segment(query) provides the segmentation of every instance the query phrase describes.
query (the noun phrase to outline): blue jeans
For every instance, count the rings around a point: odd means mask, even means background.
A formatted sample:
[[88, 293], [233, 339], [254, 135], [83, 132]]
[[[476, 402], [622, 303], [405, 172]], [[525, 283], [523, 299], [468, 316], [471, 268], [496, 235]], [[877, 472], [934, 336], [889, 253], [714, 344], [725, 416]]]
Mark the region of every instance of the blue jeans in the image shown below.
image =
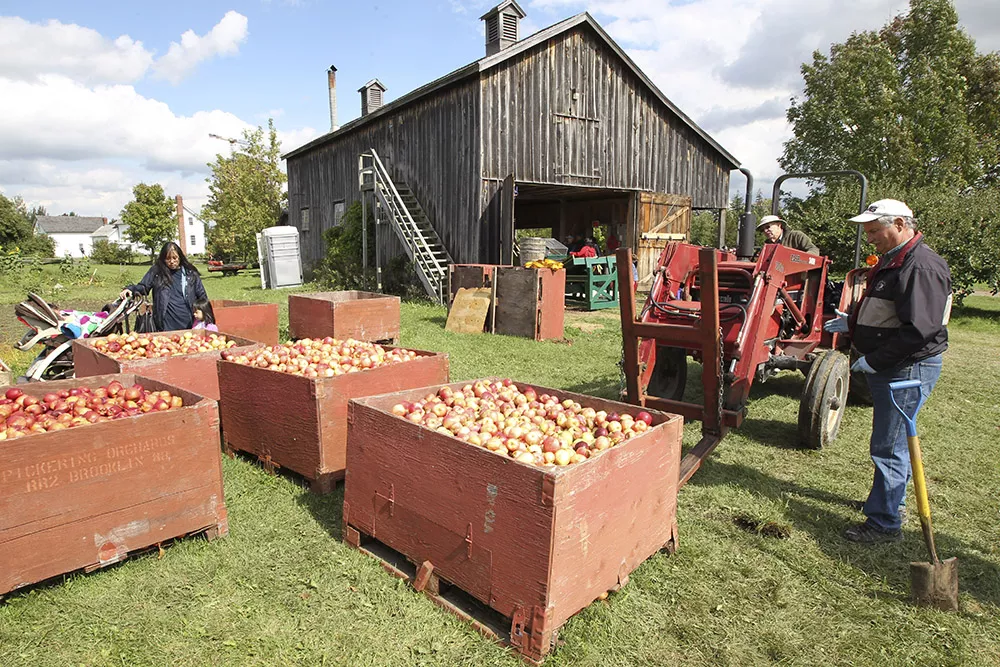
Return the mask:
[[918, 392], [916, 388], [897, 392], [896, 402], [910, 415], [926, 401], [938, 379], [942, 368], [942, 356], [938, 355], [917, 362], [866, 376], [874, 404], [872, 433], [870, 443], [870, 452], [875, 468], [872, 488], [863, 508], [869, 524], [883, 531], [898, 531], [901, 527], [899, 509], [905, 505], [906, 487], [911, 475], [910, 461], [904, 420], [891, 403], [889, 382], [916, 379], [922, 382]]

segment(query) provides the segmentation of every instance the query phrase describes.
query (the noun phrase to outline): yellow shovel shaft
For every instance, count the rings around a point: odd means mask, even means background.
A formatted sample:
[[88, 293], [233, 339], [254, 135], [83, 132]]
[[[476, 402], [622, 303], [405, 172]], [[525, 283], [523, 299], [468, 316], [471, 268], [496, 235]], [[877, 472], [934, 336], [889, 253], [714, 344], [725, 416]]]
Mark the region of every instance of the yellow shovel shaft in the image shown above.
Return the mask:
[[908, 436], [908, 445], [915, 492], [919, 516], [923, 519], [930, 519], [930, 510], [925, 477], [920, 446], [919, 436]]
[[933, 534], [929, 503], [921, 453], [919, 436], [908, 436], [908, 446], [918, 510], [922, 530], [932, 563], [936, 565], [940, 562], [937, 557]]

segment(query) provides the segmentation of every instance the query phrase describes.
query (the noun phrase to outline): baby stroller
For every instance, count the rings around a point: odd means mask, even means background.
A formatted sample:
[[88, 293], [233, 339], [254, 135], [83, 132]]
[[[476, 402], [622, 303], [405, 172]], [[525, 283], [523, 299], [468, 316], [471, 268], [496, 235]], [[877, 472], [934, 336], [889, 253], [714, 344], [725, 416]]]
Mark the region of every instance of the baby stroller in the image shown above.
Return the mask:
[[27, 299], [15, 306], [16, 318], [30, 329], [15, 346], [20, 350], [26, 351], [41, 343], [42, 349], [20, 381], [49, 381], [75, 377], [72, 354], [72, 340], [76, 338], [99, 337], [114, 333], [130, 332], [129, 317], [143, 305], [144, 297], [136, 296], [110, 303], [102, 313], [81, 313], [77, 311], [58, 311], [36, 294], [30, 292]]

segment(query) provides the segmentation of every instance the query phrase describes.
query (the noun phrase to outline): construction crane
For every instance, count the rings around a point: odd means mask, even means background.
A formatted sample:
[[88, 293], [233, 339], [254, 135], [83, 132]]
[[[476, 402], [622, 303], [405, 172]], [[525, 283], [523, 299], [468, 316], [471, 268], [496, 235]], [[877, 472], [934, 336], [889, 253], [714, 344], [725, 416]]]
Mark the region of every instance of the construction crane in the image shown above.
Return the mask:
[[208, 137], [228, 142], [230, 144], [231, 148], [237, 144], [242, 147], [246, 147], [250, 145], [250, 142], [243, 139], [239, 139], [227, 137], [212, 133], [209, 133]]

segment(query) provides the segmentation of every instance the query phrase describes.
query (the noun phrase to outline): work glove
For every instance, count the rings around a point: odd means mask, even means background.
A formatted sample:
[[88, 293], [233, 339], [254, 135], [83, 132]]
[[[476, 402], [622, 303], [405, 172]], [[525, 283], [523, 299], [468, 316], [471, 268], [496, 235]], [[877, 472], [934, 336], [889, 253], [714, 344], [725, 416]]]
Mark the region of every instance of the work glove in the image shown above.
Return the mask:
[[850, 370], [853, 372], [858, 372], [868, 374], [873, 374], [877, 372], [876, 370], [872, 368], [866, 360], [866, 357], [862, 356], [857, 359], [852, 365]]
[[836, 317], [825, 322], [823, 326], [824, 330], [829, 333], [847, 333], [849, 330], [848, 316], [847, 314], [835, 309]]

